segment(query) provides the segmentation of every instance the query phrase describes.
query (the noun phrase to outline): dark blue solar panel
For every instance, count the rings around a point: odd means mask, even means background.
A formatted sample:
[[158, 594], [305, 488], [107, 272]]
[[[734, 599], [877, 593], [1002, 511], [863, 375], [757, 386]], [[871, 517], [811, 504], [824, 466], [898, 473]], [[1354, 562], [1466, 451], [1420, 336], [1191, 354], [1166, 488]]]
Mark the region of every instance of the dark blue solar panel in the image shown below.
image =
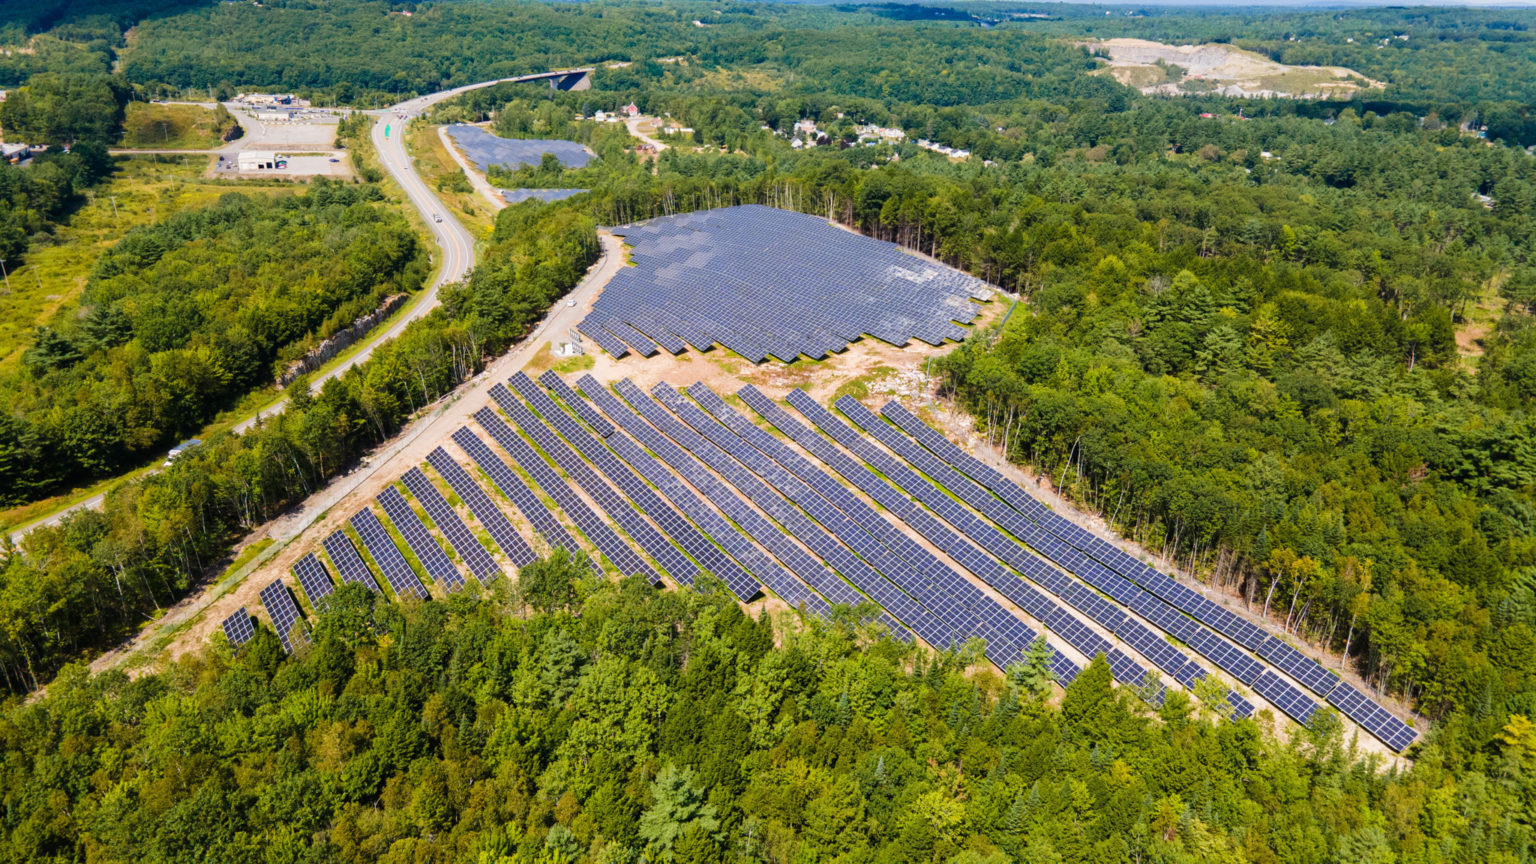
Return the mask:
[[979, 310], [972, 300], [991, 297], [987, 284], [956, 270], [912, 256], [893, 244], [844, 231], [817, 217], [751, 204], [663, 217], [615, 229], [632, 246], [632, 265], [616, 273], [578, 329], [616, 357], [631, 349], [650, 357], [660, 346], [672, 352], [719, 343], [756, 363], [772, 356], [788, 361], [801, 354], [821, 359], [867, 334], [900, 346], [915, 338], [933, 344], [964, 337], [966, 331], [954, 322], [972, 322]]
[[300, 586], [315, 611], [322, 609], [321, 602], [333, 592], [334, 586], [324, 566], [313, 553], [306, 555], [293, 566], [292, 570]]
[[349, 521], [386, 580], [399, 598], [414, 596], [424, 599], [430, 596], [382, 524], [371, 510], [365, 508], [356, 513]]
[[1414, 742], [1416, 735], [1413, 729], [1348, 683], [1339, 682], [1329, 694], [1328, 701], [1370, 733], [1398, 752], [1404, 751]]
[[[525, 483], [489, 447], [467, 428], [461, 428], [452, 435], [454, 440], [490, 478], [500, 491], [507, 496], [544, 540], [554, 547], [565, 549], [573, 555], [583, 554], [582, 548]], [[595, 560], [589, 559], [594, 572], [601, 572]]]
[[[935, 644], [960, 646], [976, 636], [987, 640], [987, 656], [1002, 667], [1018, 660], [1035, 635], [1034, 631], [947, 567], [929, 556], [932, 562], [948, 572], [937, 579], [943, 585], [962, 583], [971, 589], [959, 597], [943, 590], [929, 591], [931, 581], [829, 503], [828, 496], [847, 491], [813, 466], [799, 465], [814, 486], [789, 473], [783, 466], [662, 384], [652, 391], [683, 420], [802, 507], [861, 558], [871, 562], [898, 587], [914, 597], [923, 596], [922, 603], [938, 621], [935, 636], [949, 641]], [[689, 391], [706, 400], [718, 412], [724, 404], [697, 384]], [[927, 638], [918, 624], [914, 627]]]
[[661, 585], [660, 578], [569, 486], [542, 458], [489, 408], [481, 408], [475, 415], [477, 421], [569, 516], [592, 543], [623, 575], [640, 575], [656, 585]]
[[[1013, 530], [1019, 516], [1040, 523], [1033, 528], [1020, 528], [1017, 537], [1042, 528], [1057, 536], [1029, 542], [1059, 561], [1077, 559], [1091, 571], [1106, 569], [1082, 554], [1087, 553], [1119, 570], [1114, 576], [1124, 576], [1206, 625], [1257, 651], [1260, 656], [1316, 694], [1327, 695], [1339, 684], [1338, 679], [1310, 658], [1227, 610], [1050, 511], [998, 472], [956, 447], [952, 442], [895, 403], [888, 403], [881, 412], [924, 446], [934, 459], [941, 457], [948, 465], [941, 464], [935, 471], [949, 471], [947, 487]], [[1256, 684], [1262, 668], [1256, 661], [1217, 638], [1198, 635], [1181, 637], [1246, 683]], [[970, 479], [956, 476], [950, 468], [961, 468], [1007, 503], [1009, 512], [998, 513], [997, 499], [978, 500], [979, 493]], [[1283, 691], [1295, 710], [1311, 712]], [[1266, 686], [1277, 690], [1276, 683], [1266, 680]], [[1174, 633], [1171, 623], [1163, 623], [1164, 628]]]
[[302, 614], [285, 584], [279, 578], [260, 591], [260, 599], [267, 610], [277, 634], [285, 650], [291, 654], [297, 644], [310, 641], [304, 628]]
[[372, 574], [349, 538], [342, 532], [338, 530], [329, 535], [323, 542], [324, 549], [338, 573], [343, 583], [361, 584], [375, 593], [381, 592]]
[[[894, 476], [886, 470], [882, 479], [795, 419], [749, 384], [736, 393], [745, 403], [773, 425], [901, 519], [968, 570], [1041, 622], [1060, 607], [1004, 569], [997, 561], [963, 539], [891, 485], [892, 481], [909, 493], [918, 491], [905, 485], [917, 483], [915, 476]], [[1076, 605], [1116, 633], [1124, 630], [1124, 616], [1096, 595], [1087, 591]], [[1142, 640], [1143, 654], [1155, 662], [1164, 660], [1170, 673], [1182, 670], [1185, 660], [1175, 650], [1142, 628], [1132, 635], [1149, 637]], [[1141, 686], [1147, 672], [1132, 661], [1111, 655], [1112, 669], [1119, 675], [1134, 676], [1121, 682]], [[956, 575], [940, 588], [960, 597], [976, 590]], [[1063, 634], [1074, 647], [1090, 656], [1104, 648], [1101, 643], [1079, 644]], [[952, 499], [943, 499], [955, 507]]]
[[513, 170], [524, 165], [538, 166], [545, 153], [553, 154], [565, 168], [577, 168], [585, 166], [593, 157], [582, 145], [570, 140], [508, 139], [499, 137], [479, 127], [463, 124], [453, 124], [446, 127], [446, 132], [457, 146], [483, 173], [496, 164]]
[[[428, 461], [445, 480], [512, 563], [520, 569], [538, 559], [532, 549], [488, 495], [458, 463], [439, 447], [429, 454]], [[499, 566], [490, 576], [482, 575], [472, 563], [471, 568], [485, 583], [501, 572]]]
[[[597, 474], [555, 431], [537, 417], [502, 385], [496, 384], [490, 394], [514, 422], [528, 436], [613, 520], [675, 581], [683, 585], [691, 585], [700, 571], [695, 563], [665, 537], [638, 511]], [[525, 376], [520, 378], [537, 393], [537, 387]], [[566, 416], [551, 404], [550, 408], [561, 416]]]
[[419, 468], [413, 468], [402, 477], [403, 482], [464, 561], [473, 575], [483, 583], [488, 583], [501, 575], [500, 569], [486, 550], [470, 531], [439, 491]]
[[466, 581], [397, 489], [391, 486], [387, 488], [376, 498], [399, 533], [429, 576], [451, 590], [461, 588]]
[[[741, 601], [749, 601], [760, 593], [760, 584], [733, 559], [727, 555], [634, 472], [639, 468], [634, 459], [621, 459], [562, 409], [529, 378], [520, 371], [510, 382], [527, 401], [571, 445], [613, 483], [647, 516], [707, 570], [722, 580]], [[727, 537], [741, 537], [733, 530]]]
[[[722, 514], [779, 559], [797, 577], [831, 603], [858, 606], [870, 601], [826, 568], [735, 493], [712, 472], [638, 416], [589, 375], [579, 381], [580, 389], [632, 436], [709, 500]], [[778, 569], [778, 564], [749, 542], [727, 539], [732, 527], [696, 498], [648, 453], [644, 452], [622, 435], [609, 435], [610, 444], [710, 533], [729, 552], [752, 570], [755, 576], [786, 601], [817, 614], [826, 604]], [[881, 611], [879, 619], [894, 637], [909, 642], [911, 637], [889, 614]], [[772, 494], [765, 486], [757, 485], [766, 502]]]
[[246, 608], [242, 606], [223, 621], [221, 627], [229, 643], [234, 647], [238, 647], [244, 644], [254, 637], [254, 623], [252, 617]]
[[1283, 680], [1271, 670], [1266, 669], [1253, 684], [1254, 691], [1299, 723], [1307, 726], [1318, 706], [1298, 689]]

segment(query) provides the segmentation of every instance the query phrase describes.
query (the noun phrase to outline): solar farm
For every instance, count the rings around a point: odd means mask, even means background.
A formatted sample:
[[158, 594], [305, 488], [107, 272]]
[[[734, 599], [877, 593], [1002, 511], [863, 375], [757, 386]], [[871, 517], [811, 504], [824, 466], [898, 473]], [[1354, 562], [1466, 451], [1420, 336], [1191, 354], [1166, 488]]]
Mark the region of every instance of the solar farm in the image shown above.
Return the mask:
[[470, 160], [483, 172], [496, 165], [512, 169], [526, 165], [537, 166], [545, 153], [554, 155], [565, 168], [582, 168], [594, 157], [584, 146], [568, 140], [520, 139], [501, 138], [479, 127], [465, 124], [455, 124], [446, 127], [446, 132]]
[[539, 188], [522, 188], [518, 189], [504, 189], [498, 190], [505, 201], [509, 204], [516, 204], [531, 200], [550, 202], [563, 200], [588, 191], [584, 189], [566, 188], [543, 189]]
[[790, 363], [801, 355], [820, 360], [866, 335], [900, 347], [915, 339], [934, 345], [963, 338], [980, 309], [974, 301], [990, 299], [993, 290], [981, 280], [905, 252], [899, 246], [845, 231], [818, 217], [757, 205], [746, 205], [662, 217], [612, 229], [632, 246], [632, 265], [615, 275], [577, 329], [617, 359], [632, 352], [649, 358], [662, 350], [678, 355], [690, 348], [703, 352], [718, 344], [758, 364], [771, 357]]
[[[310, 610], [321, 611], [339, 582], [355, 582], [391, 598], [428, 600], [504, 578], [552, 548], [582, 551], [604, 575], [638, 576], [663, 589], [698, 590], [717, 584], [741, 602], [779, 602], [809, 616], [828, 616], [836, 606], [861, 606], [867, 623], [899, 640], [952, 650], [983, 638], [986, 658], [1001, 669], [1020, 661], [1040, 634], [1047, 636], [1057, 682], [1070, 683], [1090, 658], [1104, 654], [1117, 681], [1154, 705], [1172, 688], [1225, 691], [1223, 713], [1242, 718], [1267, 705], [1304, 725], [1326, 704], [1399, 753], [1417, 738], [1412, 729], [1362, 692], [1275, 636], [1058, 514], [893, 400], [876, 411], [848, 395], [825, 405], [797, 388], [776, 399], [748, 384], [725, 398], [700, 382], [679, 388], [661, 382], [647, 391], [626, 378], [609, 385], [590, 375], [567, 379], [549, 371], [535, 379], [522, 372], [490, 388], [490, 400], [426, 457], [295, 562], [292, 576]], [[260, 599], [286, 650], [299, 650], [308, 639], [305, 613], [282, 578], [261, 589]], [[222, 624], [229, 643], [240, 645], [254, 636], [251, 614], [243, 607]]]

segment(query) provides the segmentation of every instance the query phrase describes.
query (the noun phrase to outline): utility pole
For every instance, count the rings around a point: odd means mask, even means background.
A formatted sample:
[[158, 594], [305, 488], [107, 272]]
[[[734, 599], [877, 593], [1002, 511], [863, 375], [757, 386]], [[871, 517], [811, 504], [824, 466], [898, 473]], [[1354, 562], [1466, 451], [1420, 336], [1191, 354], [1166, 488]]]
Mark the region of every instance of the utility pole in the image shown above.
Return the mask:
[[118, 221], [118, 215], [116, 201], [115, 196], [109, 196], [113, 208], [114, 216], [114, 224], [116, 225]]
[[5, 267], [5, 260], [0, 257], [0, 275], [3, 275], [6, 288], [6, 294], [12, 294], [11, 287], [9, 283], [8, 273]]

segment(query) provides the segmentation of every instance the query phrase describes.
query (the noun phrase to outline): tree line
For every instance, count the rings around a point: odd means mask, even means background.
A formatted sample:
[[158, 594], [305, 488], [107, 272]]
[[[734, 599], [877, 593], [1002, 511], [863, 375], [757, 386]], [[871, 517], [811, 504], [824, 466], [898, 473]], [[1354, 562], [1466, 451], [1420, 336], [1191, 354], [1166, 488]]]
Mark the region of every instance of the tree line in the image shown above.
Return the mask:
[[1523, 860], [1531, 842], [1530, 807], [1536, 736], [1528, 719], [1510, 718], [1484, 765], [1446, 765], [1435, 741], [1412, 768], [1388, 770], [1358, 752], [1333, 721], [1282, 740], [1265, 732], [1272, 718], [1219, 721], [1176, 690], [1156, 711], [1115, 686], [1102, 654], [1060, 693], [1030, 662], [998, 675], [968, 651], [938, 655], [872, 633], [850, 609], [825, 622], [745, 614], [718, 582], [701, 581], [702, 591], [657, 591], [641, 580], [603, 581], [562, 552], [481, 593], [473, 587], [445, 602], [394, 604], [356, 585], [339, 588], [316, 620], [312, 641], [290, 658], [266, 628], [239, 651], [218, 638], [160, 671], [134, 677], [69, 667], [42, 698], [0, 710], [0, 861], [481, 862], [485, 864], [790, 862], [1285, 862], [1293, 864]]

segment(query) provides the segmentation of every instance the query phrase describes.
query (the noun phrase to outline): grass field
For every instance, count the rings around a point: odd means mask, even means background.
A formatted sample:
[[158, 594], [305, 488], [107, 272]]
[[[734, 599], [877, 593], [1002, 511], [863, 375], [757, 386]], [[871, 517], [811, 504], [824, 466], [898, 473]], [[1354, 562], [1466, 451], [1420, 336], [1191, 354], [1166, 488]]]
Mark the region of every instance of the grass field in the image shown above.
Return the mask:
[[478, 195], [458, 164], [447, 151], [437, 133], [437, 127], [423, 122], [414, 122], [409, 125], [406, 142], [410, 153], [416, 157], [416, 167], [424, 182], [478, 239], [487, 237], [494, 226], [495, 213], [490, 204]]
[[158, 149], [209, 149], [219, 147], [224, 141], [224, 133], [235, 125], [235, 120], [222, 106], [212, 109], [197, 105], [130, 102], [126, 109], [121, 146], [131, 148]]
[[73, 310], [97, 258], [121, 238], [124, 232], [186, 210], [207, 206], [229, 191], [277, 191], [289, 193], [299, 188], [290, 183], [203, 179], [211, 156], [119, 157], [115, 176], [88, 194], [88, 201], [60, 225], [50, 241], [36, 242], [28, 252], [25, 265], [9, 272], [10, 292], [0, 295], [0, 373], [15, 370], [35, 328]]

